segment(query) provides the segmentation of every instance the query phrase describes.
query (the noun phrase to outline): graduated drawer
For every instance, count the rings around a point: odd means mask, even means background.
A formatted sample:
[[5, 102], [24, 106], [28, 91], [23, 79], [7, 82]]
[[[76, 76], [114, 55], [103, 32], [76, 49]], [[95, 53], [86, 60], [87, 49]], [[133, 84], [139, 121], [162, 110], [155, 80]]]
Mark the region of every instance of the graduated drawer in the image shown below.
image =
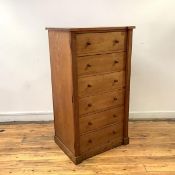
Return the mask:
[[77, 54], [78, 56], [83, 55], [93, 54], [97, 53], [110, 52], [122, 51], [126, 50], [126, 33], [123, 31], [119, 32], [113, 32], [95, 33], [89, 33], [77, 34], [76, 37], [76, 48]]
[[112, 143], [115, 141], [117, 142], [122, 141], [123, 133], [123, 125], [114, 124], [99, 130], [95, 132], [91, 132], [80, 136], [80, 151], [81, 153], [93, 151], [92, 150], [95, 148]]
[[121, 124], [123, 123], [124, 107], [119, 107], [117, 108], [111, 109], [101, 112], [89, 115], [79, 118], [80, 128], [80, 134], [94, 130], [96, 130], [102, 128], [107, 125], [115, 123]]
[[78, 61], [78, 74], [79, 76], [84, 75], [92, 75], [92, 74], [108, 72], [119, 71], [124, 70], [125, 66], [125, 52], [122, 52], [120, 53], [105, 54], [99, 55], [93, 55], [89, 56], [77, 57]]
[[104, 109], [111, 107], [122, 105], [124, 104], [124, 90], [120, 89], [121, 90], [116, 90], [113, 92], [105, 93], [88, 97], [86, 97], [79, 99], [79, 113], [80, 115], [85, 114], [92, 112], [98, 111]]
[[117, 72], [106, 74], [99, 75], [88, 77], [80, 77], [78, 80], [78, 91], [79, 97], [94, 95], [98, 93], [99, 93], [115, 89], [124, 87], [125, 83], [125, 71], [120, 71], [122, 72]]

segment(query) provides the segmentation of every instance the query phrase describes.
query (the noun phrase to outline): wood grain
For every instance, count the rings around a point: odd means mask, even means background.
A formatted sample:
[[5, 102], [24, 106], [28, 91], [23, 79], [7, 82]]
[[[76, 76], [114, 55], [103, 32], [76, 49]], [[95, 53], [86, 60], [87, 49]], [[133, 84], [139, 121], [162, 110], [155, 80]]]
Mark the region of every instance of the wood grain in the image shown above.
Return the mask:
[[118, 31], [122, 30], [121, 31], [129, 29], [133, 29], [136, 27], [134, 26], [124, 26], [118, 27], [114, 26], [116, 27], [100, 27], [84, 28], [62, 28], [50, 27], [46, 27], [46, 30], [62, 31], [66, 31], [69, 32], [67, 31], [79, 33], [84, 32], [82, 33], [87, 32], [95, 32], [99, 31], [98, 32], [102, 31], [102, 32], [111, 30], [109, 31], [111, 31], [115, 30], [113, 31], [120, 30]]
[[82, 117], [78, 120], [80, 120], [80, 134], [90, 131], [95, 130], [97, 130], [104, 127], [105, 126], [110, 124], [115, 123], [121, 124], [123, 120], [124, 110], [124, 108], [123, 107], [119, 107], [117, 108], [116, 108], [100, 112]]
[[77, 166], [73, 164], [67, 156], [63, 152], [53, 141], [54, 131], [53, 123], [34, 124], [26, 124], [6, 125], [0, 124], [0, 129], [4, 129], [4, 132], [0, 132], [0, 175], [49, 175], [47, 174], [56, 175], [99, 175], [97, 174], [109, 175], [175, 175], [175, 122], [168, 122], [164, 121], [158, 122], [147, 121], [129, 122], [130, 144], [126, 146], [121, 146], [98, 155], [86, 160]]
[[[55, 141], [59, 146], [70, 158], [76, 165], [86, 158], [92, 156], [119, 145], [128, 143], [128, 132], [127, 127], [129, 108], [129, 85], [131, 50], [132, 37], [131, 33], [134, 27], [120, 27], [118, 28], [95, 28], [91, 29], [87, 28], [83, 29], [49, 29], [49, 40], [51, 64], [53, 99], [54, 113]], [[109, 125], [115, 125], [115, 130], [118, 125], [123, 132], [114, 131], [118, 134], [121, 133], [119, 141], [112, 138], [106, 141], [102, 136], [109, 132], [103, 128], [111, 126]], [[95, 139], [96, 140], [92, 142], [98, 144], [93, 146], [94, 149], [86, 152], [82, 151], [87, 145], [80, 142], [85, 139], [82, 135], [92, 132]], [[110, 115], [112, 110], [121, 106], [123, 110], [115, 110], [115, 114], [116, 118], [114, 119], [114, 114]], [[84, 126], [88, 130], [83, 130]], [[90, 127], [89, 123], [94, 124]], [[97, 133], [103, 133], [99, 136]]]
[[72, 101], [74, 109], [74, 119], [75, 135], [75, 142], [74, 144], [75, 154], [74, 156], [76, 157], [80, 155], [80, 142], [79, 125], [79, 109], [78, 92], [78, 77], [77, 62], [76, 45], [76, 34], [71, 32], [71, 37], [70, 46], [72, 53], [71, 52], [72, 58], [72, 69], [73, 85], [73, 92]]
[[125, 108], [124, 125], [124, 133], [123, 131], [124, 135], [124, 144], [129, 144], [128, 129], [128, 125], [129, 111], [130, 89], [130, 83], [131, 67], [131, 62], [132, 46], [132, 37], [133, 31], [132, 29], [128, 29], [127, 32], [127, 47], [126, 62], [126, 66], [125, 70], [126, 72], [125, 77], [126, 75], [125, 82], [126, 80], [125, 87], [126, 85], [125, 98]]
[[121, 72], [116, 72], [112, 73], [99, 75], [87, 77], [82, 77], [78, 79], [78, 87], [79, 87], [78, 91], [79, 97], [82, 97], [94, 95], [99, 93], [106, 92], [118, 89], [122, 89], [125, 85], [125, 71], [119, 71]]
[[100, 73], [105, 73], [117, 71], [121, 71], [125, 69], [125, 52], [121, 52], [119, 53], [106, 54], [98, 55], [93, 55], [89, 56], [77, 57], [78, 63], [78, 74], [79, 76], [88, 75], [92, 75]]
[[[49, 31], [49, 43], [50, 53], [51, 69], [52, 85], [53, 95], [54, 117], [55, 131], [55, 135], [59, 137], [62, 142], [74, 153], [75, 152], [74, 147], [75, 138], [74, 135], [74, 116], [73, 111], [72, 96], [73, 92], [72, 75], [72, 61], [70, 47], [70, 34], [67, 32], [61, 32]], [[64, 129], [67, 128], [66, 130]]]
[[126, 33], [124, 32], [107, 32], [103, 33], [89, 33], [77, 34], [76, 41], [77, 55], [79, 56], [83, 55], [87, 55], [91, 53], [96, 54], [98, 53], [109, 52], [125, 51], [126, 47]]
[[88, 153], [87, 152], [93, 151], [94, 147], [98, 148], [99, 147], [103, 145], [111, 145], [111, 143], [120, 141], [121, 145], [123, 140], [122, 138], [123, 136], [123, 126], [121, 124], [115, 125], [117, 124], [113, 124], [108, 126], [107, 126], [102, 129], [99, 130], [94, 133], [95, 132], [84, 133], [86, 134], [81, 135], [80, 140], [80, 150], [83, 155], [84, 152]]
[[113, 91], [115, 92], [110, 92], [101, 94], [88, 97], [81, 98], [79, 101], [79, 114], [81, 115], [94, 112], [101, 110], [103, 110], [110, 107], [120, 106], [124, 104], [124, 90], [120, 90], [122, 89], [118, 90]]

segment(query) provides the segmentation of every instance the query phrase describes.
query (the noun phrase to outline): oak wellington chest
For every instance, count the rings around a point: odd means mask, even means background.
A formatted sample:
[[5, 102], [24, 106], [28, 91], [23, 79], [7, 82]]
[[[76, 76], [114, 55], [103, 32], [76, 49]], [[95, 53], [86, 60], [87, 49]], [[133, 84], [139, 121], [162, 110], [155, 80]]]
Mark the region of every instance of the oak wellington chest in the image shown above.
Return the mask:
[[48, 28], [51, 65], [52, 88], [53, 94], [54, 119], [55, 135], [55, 141], [59, 146], [70, 158], [76, 165], [85, 159], [120, 145], [129, 143], [128, 132], [129, 97], [130, 81], [132, 38], [132, 34], [134, 27], [129, 27], [90, 28], [72, 28], [68, 29], [58, 28]]

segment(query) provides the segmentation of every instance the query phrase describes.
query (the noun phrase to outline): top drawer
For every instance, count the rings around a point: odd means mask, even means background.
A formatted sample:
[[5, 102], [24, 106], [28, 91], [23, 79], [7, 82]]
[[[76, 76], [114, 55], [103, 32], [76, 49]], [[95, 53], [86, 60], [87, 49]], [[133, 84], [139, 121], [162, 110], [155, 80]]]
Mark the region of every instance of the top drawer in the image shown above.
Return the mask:
[[94, 54], [106, 52], [125, 51], [126, 45], [126, 32], [107, 32], [105, 33], [89, 33], [77, 34], [76, 37], [76, 42], [77, 54], [78, 56], [83, 55]]

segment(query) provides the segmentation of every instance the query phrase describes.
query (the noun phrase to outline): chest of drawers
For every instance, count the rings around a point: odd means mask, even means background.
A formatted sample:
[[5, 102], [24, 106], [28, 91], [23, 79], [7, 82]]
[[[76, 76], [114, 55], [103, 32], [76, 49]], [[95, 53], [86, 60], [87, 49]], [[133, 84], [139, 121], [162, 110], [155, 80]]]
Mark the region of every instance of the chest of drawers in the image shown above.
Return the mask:
[[83, 160], [120, 145], [129, 143], [128, 132], [129, 95], [130, 83], [132, 38], [133, 26], [129, 27], [90, 28], [72, 28], [68, 29], [58, 28], [48, 28], [51, 66], [52, 87], [54, 115], [55, 141], [59, 146], [70, 158], [76, 165]]

